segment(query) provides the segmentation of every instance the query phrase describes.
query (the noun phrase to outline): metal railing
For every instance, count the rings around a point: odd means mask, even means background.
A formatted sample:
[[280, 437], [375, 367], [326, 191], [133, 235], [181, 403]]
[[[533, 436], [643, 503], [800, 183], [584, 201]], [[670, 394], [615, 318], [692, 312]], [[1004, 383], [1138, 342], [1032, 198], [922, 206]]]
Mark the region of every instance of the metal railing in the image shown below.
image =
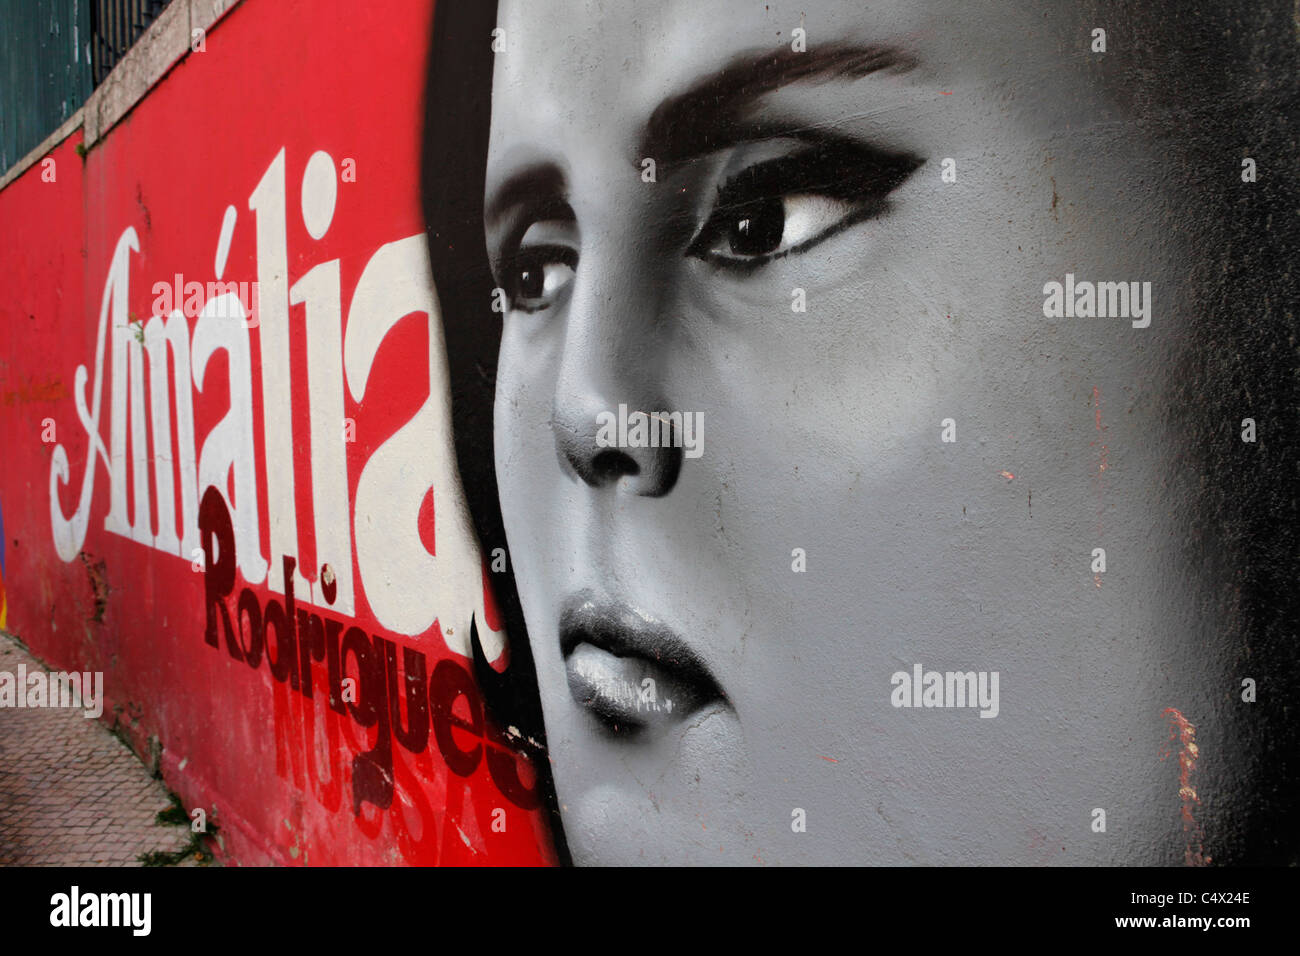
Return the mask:
[[97, 86], [104, 81], [113, 68], [167, 6], [170, 0], [90, 0], [92, 76], [93, 85]]

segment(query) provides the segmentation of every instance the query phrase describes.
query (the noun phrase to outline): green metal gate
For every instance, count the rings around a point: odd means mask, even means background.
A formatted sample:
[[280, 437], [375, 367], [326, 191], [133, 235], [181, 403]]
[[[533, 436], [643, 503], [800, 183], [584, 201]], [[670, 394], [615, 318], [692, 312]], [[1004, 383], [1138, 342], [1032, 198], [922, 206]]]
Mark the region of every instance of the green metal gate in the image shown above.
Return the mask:
[[92, 84], [90, 0], [0, 0], [0, 171], [7, 170], [76, 112], [91, 92]]
[[0, 0], [0, 174], [9, 168], [39, 144], [74, 113], [163, 10], [170, 0]]

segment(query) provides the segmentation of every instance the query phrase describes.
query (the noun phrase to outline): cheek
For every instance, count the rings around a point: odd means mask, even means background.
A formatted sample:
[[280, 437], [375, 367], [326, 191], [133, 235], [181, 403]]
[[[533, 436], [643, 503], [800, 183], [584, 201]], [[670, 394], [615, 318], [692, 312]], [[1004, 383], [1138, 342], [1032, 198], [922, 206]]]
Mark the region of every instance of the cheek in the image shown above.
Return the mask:
[[539, 351], [515, 318], [509, 318], [504, 329], [496, 373], [493, 436], [495, 461], [502, 507], [508, 533], [515, 535], [518, 529], [514, 520], [518, 508], [527, 500], [528, 490], [542, 476], [545, 459], [538, 458], [539, 446], [549, 440], [549, 425], [554, 379]]

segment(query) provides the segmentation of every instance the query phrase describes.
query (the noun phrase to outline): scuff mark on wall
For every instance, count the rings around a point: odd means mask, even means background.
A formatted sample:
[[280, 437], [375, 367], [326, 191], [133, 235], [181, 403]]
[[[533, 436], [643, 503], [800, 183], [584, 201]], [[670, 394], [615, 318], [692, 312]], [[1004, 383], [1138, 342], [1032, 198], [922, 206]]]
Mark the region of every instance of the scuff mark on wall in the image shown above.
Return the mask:
[[109, 590], [106, 578], [106, 562], [102, 559], [97, 559], [83, 550], [78, 556], [82, 563], [86, 567], [94, 598], [94, 608], [89, 620], [96, 623], [102, 622], [106, 608]]
[[[1170, 742], [1177, 741], [1178, 745], [1180, 812], [1187, 840], [1184, 857], [1185, 866], [1205, 866], [1211, 864], [1211, 858], [1203, 853], [1203, 833], [1193, 814], [1193, 806], [1200, 803], [1199, 797], [1190, 780], [1199, 758], [1199, 749], [1195, 741], [1195, 726], [1178, 710], [1171, 707], [1162, 712], [1170, 721]], [[1169, 756], [1174, 749], [1171, 745], [1161, 756], [1162, 760]]]

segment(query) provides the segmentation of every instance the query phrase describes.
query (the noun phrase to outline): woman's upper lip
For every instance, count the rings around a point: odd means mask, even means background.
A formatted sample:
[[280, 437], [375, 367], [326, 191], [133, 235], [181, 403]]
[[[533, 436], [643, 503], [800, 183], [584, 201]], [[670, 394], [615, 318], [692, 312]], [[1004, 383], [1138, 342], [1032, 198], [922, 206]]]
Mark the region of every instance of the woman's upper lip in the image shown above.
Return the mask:
[[726, 696], [702, 658], [670, 626], [654, 620], [623, 602], [599, 600], [590, 592], [580, 592], [564, 603], [559, 622], [559, 638], [562, 655], [567, 660], [580, 644], [589, 644], [619, 658], [638, 657], [652, 663], [676, 680], [691, 687], [700, 702], [715, 699], [726, 700]]

